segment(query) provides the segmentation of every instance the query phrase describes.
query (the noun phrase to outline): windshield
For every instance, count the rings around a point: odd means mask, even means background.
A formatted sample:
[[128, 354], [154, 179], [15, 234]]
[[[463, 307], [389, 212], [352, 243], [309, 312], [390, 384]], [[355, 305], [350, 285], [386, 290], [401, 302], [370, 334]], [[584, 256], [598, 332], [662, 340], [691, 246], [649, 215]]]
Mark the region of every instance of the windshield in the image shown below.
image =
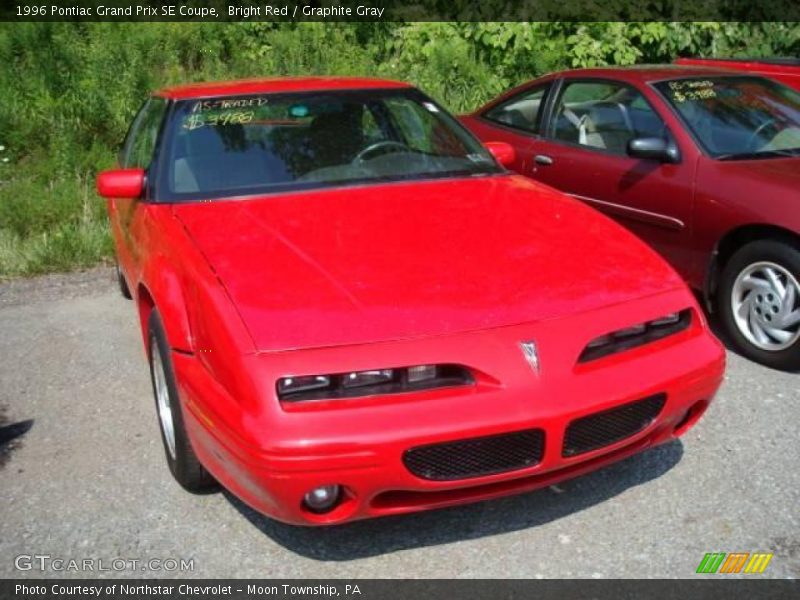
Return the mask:
[[322, 187], [352, 183], [491, 174], [503, 171], [482, 145], [447, 113], [417, 90], [361, 90], [287, 94], [250, 95], [183, 101], [176, 104], [162, 160], [159, 164], [159, 197], [169, 200], [203, 199]]
[[730, 160], [800, 155], [800, 94], [787, 87], [763, 78], [744, 76], [690, 78], [661, 82], [654, 85], [677, 111], [705, 150], [713, 157], [722, 160]]

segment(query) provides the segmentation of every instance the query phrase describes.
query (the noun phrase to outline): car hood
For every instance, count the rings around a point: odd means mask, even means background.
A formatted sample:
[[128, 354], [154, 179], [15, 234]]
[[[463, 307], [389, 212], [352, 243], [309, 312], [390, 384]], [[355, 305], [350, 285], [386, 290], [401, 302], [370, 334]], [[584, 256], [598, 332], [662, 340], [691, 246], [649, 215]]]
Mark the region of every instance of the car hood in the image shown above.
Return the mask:
[[[768, 185], [773, 184], [783, 185], [795, 191], [800, 187], [800, 157], [789, 157], [785, 158], [772, 158], [759, 160], [725, 161], [719, 163], [725, 169], [738, 172], [741, 176], [755, 181], [760, 184]], [[796, 193], [792, 195], [797, 197]]]
[[518, 176], [503, 175], [478, 178], [364, 186], [260, 197], [173, 205], [173, 210], [221, 280], [260, 351], [332, 346], [440, 335], [560, 317], [669, 290], [683, 284], [676, 273], [642, 242], [603, 216], [556, 191]]

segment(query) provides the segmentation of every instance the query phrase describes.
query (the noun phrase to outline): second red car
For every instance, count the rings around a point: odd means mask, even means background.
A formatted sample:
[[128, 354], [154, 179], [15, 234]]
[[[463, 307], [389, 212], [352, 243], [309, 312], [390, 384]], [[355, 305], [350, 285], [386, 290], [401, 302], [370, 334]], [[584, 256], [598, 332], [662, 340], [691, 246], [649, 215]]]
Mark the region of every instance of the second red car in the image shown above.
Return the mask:
[[770, 79], [740, 73], [694, 67], [663, 66], [589, 69], [557, 73], [523, 84], [462, 119], [483, 140], [503, 140], [517, 149], [513, 169], [535, 180], [557, 188], [618, 220], [666, 257], [690, 285], [704, 295], [709, 305], [715, 307], [732, 342], [748, 357], [775, 368], [800, 370], [800, 93]]

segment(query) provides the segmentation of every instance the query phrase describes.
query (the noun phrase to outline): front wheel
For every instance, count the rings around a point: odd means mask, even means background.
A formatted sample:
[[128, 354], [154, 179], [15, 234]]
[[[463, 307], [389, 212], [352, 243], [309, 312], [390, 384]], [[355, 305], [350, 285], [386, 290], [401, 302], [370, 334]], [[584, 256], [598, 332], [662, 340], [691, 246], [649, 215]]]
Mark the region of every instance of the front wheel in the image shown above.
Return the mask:
[[770, 367], [786, 370], [800, 370], [800, 276], [800, 250], [798, 246], [776, 240], [762, 240], [749, 243], [735, 252], [723, 269], [717, 296], [718, 309], [724, 326], [736, 348], [745, 356]]
[[115, 266], [116, 276], [120, 292], [123, 297], [127, 299], [131, 299], [132, 297], [130, 290], [126, 281], [122, 273], [118, 262], [115, 262]]
[[149, 358], [152, 383], [158, 419], [167, 462], [172, 475], [180, 485], [189, 491], [197, 493], [214, 490], [217, 486], [215, 479], [208, 473], [199, 461], [192, 448], [184, 426], [182, 411], [179, 401], [167, 340], [158, 312], [153, 310], [148, 321], [149, 338]]

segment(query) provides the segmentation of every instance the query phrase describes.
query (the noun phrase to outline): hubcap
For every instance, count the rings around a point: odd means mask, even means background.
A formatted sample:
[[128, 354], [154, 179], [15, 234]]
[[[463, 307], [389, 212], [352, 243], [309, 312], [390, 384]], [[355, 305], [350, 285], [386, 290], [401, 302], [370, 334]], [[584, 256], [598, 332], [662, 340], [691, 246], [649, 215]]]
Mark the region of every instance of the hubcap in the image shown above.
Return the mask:
[[733, 286], [731, 301], [734, 318], [738, 328], [750, 343], [761, 349], [769, 351], [779, 351], [790, 347], [800, 336], [800, 285], [794, 275], [781, 265], [766, 261], [752, 264], [743, 270], [736, 279]]
[[159, 421], [165, 438], [167, 449], [172, 459], [176, 459], [176, 449], [174, 424], [167, 381], [163, 363], [157, 343], [154, 338], [151, 346], [154, 392], [155, 392]]

